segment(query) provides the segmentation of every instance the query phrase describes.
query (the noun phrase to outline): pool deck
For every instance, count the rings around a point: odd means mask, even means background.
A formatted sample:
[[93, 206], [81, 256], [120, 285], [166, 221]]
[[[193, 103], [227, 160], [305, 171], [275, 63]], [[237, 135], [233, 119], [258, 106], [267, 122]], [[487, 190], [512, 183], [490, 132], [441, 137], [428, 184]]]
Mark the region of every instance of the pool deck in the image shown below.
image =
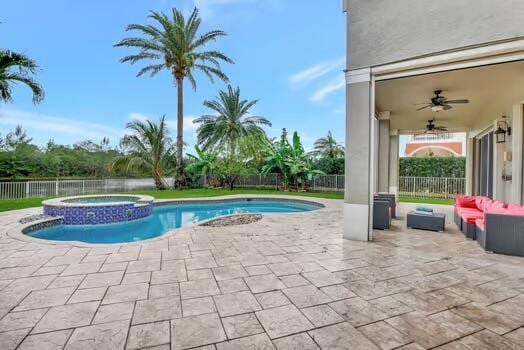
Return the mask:
[[[314, 349], [524, 349], [524, 259], [486, 253], [473, 241], [468, 241], [449, 223], [445, 234], [406, 229], [404, 220], [395, 221], [391, 231], [376, 231], [373, 243], [342, 240], [342, 201], [311, 198], [303, 199], [324, 203], [325, 207], [315, 212], [264, 216], [261, 221], [252, 224], [229, 227], [186, 227], [160, 239], [134, 244], [99, 246], [42, 243], [31, 239], [20, 240], [13, 232], [20, 229], [19, 219], [39, 213], [42, 209], [30, 209], [0, 213], [0, 349], [138, 349], [154, 347], [158, 349], [298, 349], [303, 350]], [[403, 215], [410, 206], [402, 205], [399, 212]], [[442, 206], [439, 210], [449, 212], [449, 207]]]

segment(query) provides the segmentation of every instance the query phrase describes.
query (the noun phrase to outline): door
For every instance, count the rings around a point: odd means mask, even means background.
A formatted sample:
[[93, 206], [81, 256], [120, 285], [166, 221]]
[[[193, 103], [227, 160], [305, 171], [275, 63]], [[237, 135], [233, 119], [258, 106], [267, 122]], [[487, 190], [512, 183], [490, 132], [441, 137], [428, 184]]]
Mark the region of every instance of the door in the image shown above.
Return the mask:
[[480, 196], [486, 196], [492, 199], [493, 195], [493, 149], [494, 135], [492, 131], [482, 137], [480, 140], [480, 165], [479, 170]]

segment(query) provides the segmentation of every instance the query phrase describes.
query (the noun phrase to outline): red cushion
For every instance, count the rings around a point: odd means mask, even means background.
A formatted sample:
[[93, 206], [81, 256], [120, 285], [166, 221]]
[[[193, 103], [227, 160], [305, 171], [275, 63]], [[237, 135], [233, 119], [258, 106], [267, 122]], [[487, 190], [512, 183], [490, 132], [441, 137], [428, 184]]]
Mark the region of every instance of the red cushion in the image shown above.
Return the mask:
[[484, 212], [486, 213], [495, 214], [506, 215], [510, 215], [508, 210], [507, 208], [493, 207], [489, 207], [491, 208], [486, 208], [488, 209]]
[[485, 231], [485, 223], [484, 219], [477, 219], [476, 221], [475, 219], [475, 224], [480, 230]]
[[506, 208], [507, 204], [504, 203], [497, 200], [486, 199], [483, 203], [483, 207], [482, 209], [484, 212], [489, 211], [493, 209], [497, 210]]
[[478, 210], [483, 210], [484, 202], [487, 201], [491, 201], [491, 199], [487, 197], [481, 196], [476, 196], [475, 199], [475, 204]]
[[[505, 213], [508, 215], [520, 216], [524, 216], [524, 207], [518, 206], [513, 206], [505, 209]], [[491, 213], [491, 210], [490, 211]]]
[[467, 213], [477, 213], [482, 214], [483, 212], [477, 209], [469, 208], [457, 208], [456, 212], [460, 215]]
[[473, 224], [475, 223], [475, 220], [484, 218], [484, 213], [479, 211], [474, 212], [472, 211], [470, 212], [465, 212], [461, 214], [461, 216], [462, 220], [468, 223]]
[[475, 197], [471, 196], [457, 196], [455, 200], [455, 203], [456, 207], [467, 208], [476, 208], [475, 199]]

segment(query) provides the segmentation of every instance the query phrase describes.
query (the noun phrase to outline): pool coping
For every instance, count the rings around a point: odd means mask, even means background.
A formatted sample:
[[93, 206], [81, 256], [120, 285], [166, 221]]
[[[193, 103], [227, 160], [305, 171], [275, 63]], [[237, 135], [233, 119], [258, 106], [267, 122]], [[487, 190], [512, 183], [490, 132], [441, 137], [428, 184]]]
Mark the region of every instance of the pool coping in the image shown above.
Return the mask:
[[[63, 197], [55, 198], [46, 200], [42, 202], [42, 206], [50, 206], [64, 208], [74, 208], [97, 207], [124, 205], [132, 204], [137, 207], [148, 205], [152, 202], [154, 203], [155, 199], [154, 197], [146, 195], [116, 194], [106, 194], [104, 195], [82, 195]], [[122, 201], [108, 202], [94, 203], [66, 202], [69, 200], [85, 198], [110, 198], [112, 197], [125, 197], [137, 199], [131, 203], [128, 201]]]
[[[78, 247], [99, 247], [124, 246], [144, 244], [165, 239], [177, 232], [190, 229], [215, 219], [218, 217], [200, 221], [196, 224], [174, 229], [167, 232], [160, 236], [148, 239], [133, 242], [113, 243], [89, 243], [78, 241], [56, 241], [36, 238], [24, 233], [32, 227], [46, 225], [46, 223], [56, 221], [55, 225], [59, 223], [60, 217], [46, 218], [28, 223], [23, 224], [18, 223], [12, 228], [7, 231], [6, 235], [15, 239], [27, 242], [55, 245], [68, 245]], [[333, 199], [316, 198], [285, 195], [227, 195], [229, 196], [192, 198], [168, 199], [154, 199], [153, 204], [156, 207], [167, 206], [179, 203], [197, 203], [208, 202], [221, 203], [232, 202], [240, 200], [260, 200], [264, 201], [279, 200], [315, 205], [319, 207], [314, 213], [328, 209], [327, 202]], [[304, 211], [295, 213], [278, 213], [262, 214], [262, 220], [247, 225], [253, 225], [261, 222], [267, 216], [304, 215]], [[237, 214], [218, 216], [221, 217], [228, 217]], [[218, 229], [215, 227], [208, 227], [208, 229]]]

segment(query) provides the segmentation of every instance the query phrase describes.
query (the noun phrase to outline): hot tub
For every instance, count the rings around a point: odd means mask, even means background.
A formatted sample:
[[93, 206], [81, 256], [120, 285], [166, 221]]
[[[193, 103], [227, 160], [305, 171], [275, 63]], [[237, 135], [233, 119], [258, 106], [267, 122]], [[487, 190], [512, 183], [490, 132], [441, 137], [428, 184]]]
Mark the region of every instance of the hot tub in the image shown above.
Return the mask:
[[130, 195], [94, 195], [90, 196], [85, 196], [67, 197], [48, 200], [43, 202], [44, 210], [44, 214], [55, 217], [62, 217], [64, 225], [92, 225], [107, 224], [125, 222], [141, 219], [150, 216], [153, 210], [153, 202], [154, 198], [150, 196]]

